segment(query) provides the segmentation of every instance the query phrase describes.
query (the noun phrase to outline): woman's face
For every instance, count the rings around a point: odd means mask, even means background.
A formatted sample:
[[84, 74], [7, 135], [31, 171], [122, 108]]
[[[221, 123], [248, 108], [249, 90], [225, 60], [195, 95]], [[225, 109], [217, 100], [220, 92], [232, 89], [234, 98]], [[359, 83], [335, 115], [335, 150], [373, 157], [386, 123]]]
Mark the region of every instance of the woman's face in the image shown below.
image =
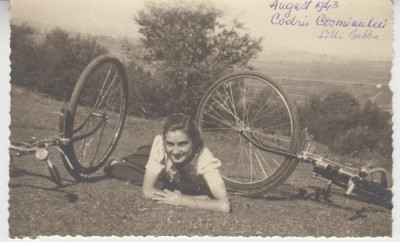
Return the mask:
[[188, 137], [187, 133], [180, 130], [175, 130], [177, 131], [170, 131], [166, 133], [165, 138], [165, 148], [166, 152], [171, 160], [175, 163], [181, 163], [183, 162], [191, 156], [193, 151], [193, 141]]

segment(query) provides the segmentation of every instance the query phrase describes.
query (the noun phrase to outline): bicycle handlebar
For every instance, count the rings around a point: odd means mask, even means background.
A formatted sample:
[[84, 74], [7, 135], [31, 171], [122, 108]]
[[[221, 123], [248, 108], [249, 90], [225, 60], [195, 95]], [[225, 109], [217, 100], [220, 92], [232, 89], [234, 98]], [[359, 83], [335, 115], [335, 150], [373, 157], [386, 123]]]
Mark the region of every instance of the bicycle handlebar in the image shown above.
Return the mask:
[[14, 151], [24, 153], [32, 153], [36, 152], [37, 148], [28, 148], [15, 145], [11, 144], [10, 146], [10, 150], [11, 149]]

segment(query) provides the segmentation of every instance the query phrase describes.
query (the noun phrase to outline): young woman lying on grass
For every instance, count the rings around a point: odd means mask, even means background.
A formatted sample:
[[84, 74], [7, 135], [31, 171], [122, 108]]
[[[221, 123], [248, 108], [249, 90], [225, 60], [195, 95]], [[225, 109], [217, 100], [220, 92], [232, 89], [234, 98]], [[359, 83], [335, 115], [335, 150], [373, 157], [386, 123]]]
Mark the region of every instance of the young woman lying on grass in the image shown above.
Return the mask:
[[[173, 205], [227, 212], [231, 210], [225, 186], [218, 169], [221, 165], [220, 161], [214, 157], [208, 148], [204, 146], [200, 133], [193, 120], [189, 116], [182, 114], [174, 114], [168, 116], [165, 120], [162, 135], [156, 136], [151, 147], [144, 173], [143, 184], [143, 193], [145, 197], [162, 203]], [[136, 180], [140, 175], [140, 167], [144, 165], [133, 155], [127, 157], [122, 161], [111, 160], [105, 167], [106, 174], [112, 176], [123, 179]], [[161, 188], [158, 184], [159, 180], [162, 183]]]

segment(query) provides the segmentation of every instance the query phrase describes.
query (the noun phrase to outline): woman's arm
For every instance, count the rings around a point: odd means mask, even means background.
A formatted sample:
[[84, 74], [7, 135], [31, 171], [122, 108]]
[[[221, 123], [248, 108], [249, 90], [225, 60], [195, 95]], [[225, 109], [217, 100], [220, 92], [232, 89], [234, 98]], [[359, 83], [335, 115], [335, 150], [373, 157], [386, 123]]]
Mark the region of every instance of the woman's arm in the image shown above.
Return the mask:
[[155, 185], [157, 181], [158, 175], [159, 174], [155, 174], [147, 169], [146, 169], [144, 177], [142, 190], [145, 198], [152, 199], [153, 199], [155, 195], [154, 194], [158, 192], [159, 193], [164, 193], [161, 190], [156, 188]]
[[150, 153], [148, 162], [147, 163], [144, 177], [142, 190], [145, 198], [153, 199], [153, 192], [163, 192], [155, 187], [159, 175], [163, 167], [161, 163], [164, 158], [164, 149], [162, 137], [163, 136], [159, 135], [155, 137], [152, 145]]
[[210, 189], [215, 199], [206, 200], [204, 199], [196, 199], [196, 197], [186, 196], [187, 197], [183, 199], [188, 201], [183, 201], [184, 205], [191, 207], [197, 208], [206, 209], [217, 211], [226, 212], [226, 213], [231, 211], [231, 207], [229, 201], [224, 183], [220, 183], [212, 187], [210, 187]]
[[205, 209], [224, 212], [231, 212], [231, 207], [229, 201], [224, 183], [223, 182], [210, 187], [210, 189], [215, 199], [204, 199], [204, 197], [199, 197], [186, 195], [182, 195], [180, 191], [176, 191], [172, 192], [168, 190], [161, 191], [157, 191], [153, 192], [153, 196], [152, 199], [164, 203], [172, 205], [184, 206], [194, 208]]

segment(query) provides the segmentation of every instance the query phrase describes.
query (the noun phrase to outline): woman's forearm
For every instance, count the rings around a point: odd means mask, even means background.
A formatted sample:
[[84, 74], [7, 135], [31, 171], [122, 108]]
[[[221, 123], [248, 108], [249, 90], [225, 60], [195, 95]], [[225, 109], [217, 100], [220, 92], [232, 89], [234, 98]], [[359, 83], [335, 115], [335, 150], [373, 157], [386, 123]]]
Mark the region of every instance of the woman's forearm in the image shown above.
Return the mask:
[[230, 212], [231, 208], [230, 204], [228, 200], [203, 199], [199, 199], [194, 196], [183, 195], [181, 200], [179, 204], [180, 205], [188, 207], [195, 208], [205, 209], [223, 212]]
[[144, 177], [142, 189], [144, 197], [148, 199], [153, 199], [154, 197], [154, 193], [158, 193], [163, 192], [161, 190], [157, 189], [155, 185], [157, 181], [158, 175], [157, 173], [153, 173], [147, 170], [146, 171]]
[[153, 199], [155, 195], [153, 194], [156, 193], [163, 193], [163, 191], [159, 189], [152, 187], [146, 187], [148, 188], [143, 187], [143, 194], [145, 198], [149, 199]]

